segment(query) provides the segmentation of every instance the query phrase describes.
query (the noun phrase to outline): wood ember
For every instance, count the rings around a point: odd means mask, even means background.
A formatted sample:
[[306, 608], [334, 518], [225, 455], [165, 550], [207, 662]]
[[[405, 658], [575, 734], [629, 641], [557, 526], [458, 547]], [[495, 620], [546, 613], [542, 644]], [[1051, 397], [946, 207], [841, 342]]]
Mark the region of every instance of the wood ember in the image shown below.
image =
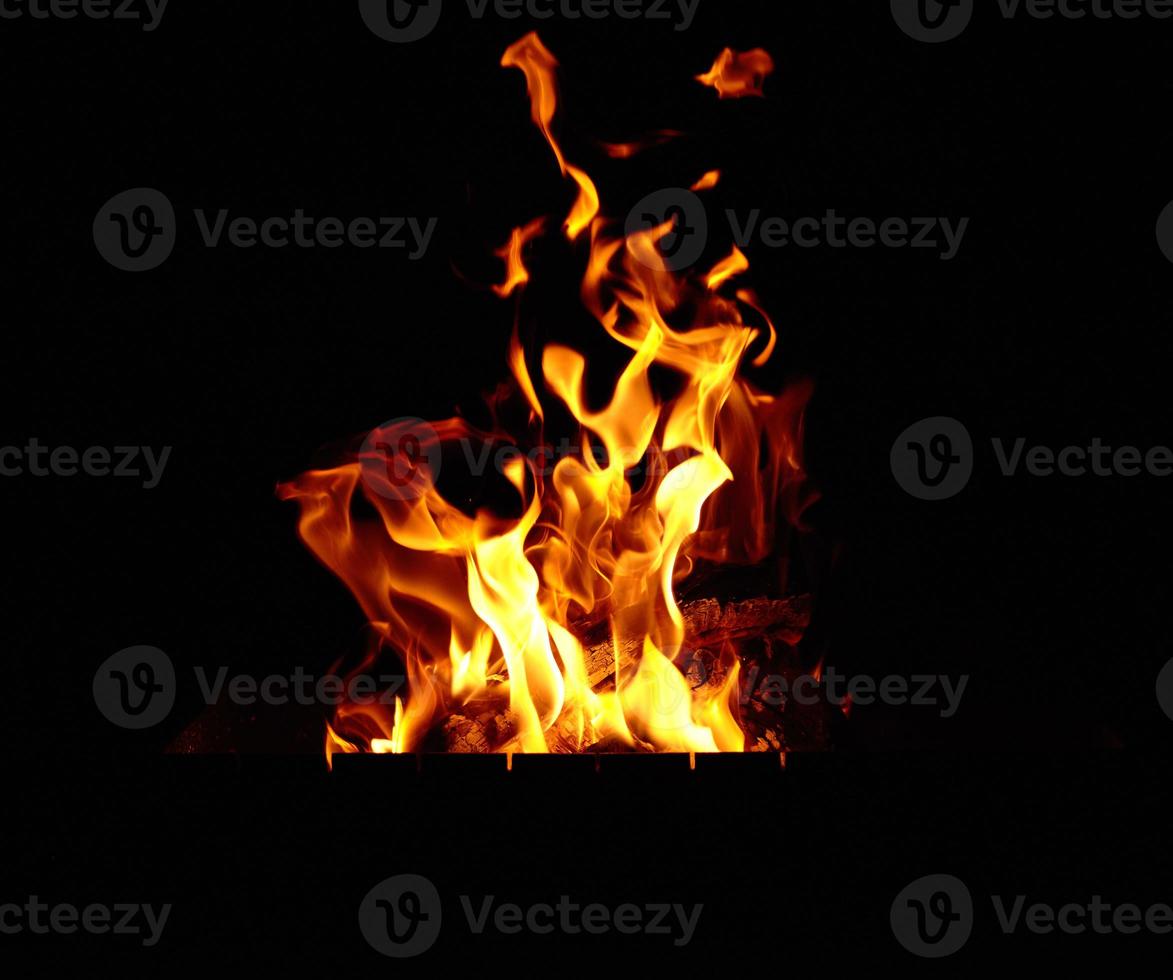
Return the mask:
[[633, 735], [635, 745], [630, 745], [617, 736], [609, 736], [587, 747], [584, 751], [588, 753], [629, 754], [648, 754], [656, 752], [654, 747]]
[[[444, 720], [442, 728], [447, 752], [481, 754], [499, 751], [516, 737], [516, 717], [510, 709], [503, 712], [491, 710], [473, 716], [462, 714], [453, 715]], [[475, 709], [475, 703], [464, 706], [466, 710]]]
[[579, 752], [581, 747], [581, 740], [576, 713], [570, 712], [564, 712], [555, 723], [544, 734], [548, 751], [554, 754], [571, 754]]
[[723, 662], [718, 654], [706, 649], [696, 651], [682, 666], [687, 680], [691, 689], [697, 691], [710, 687], [719, 687], [724, 681], [728, 673], [728, 665]]
[[[686, 642], [689, 646], [718, 648], [725, 640], [748, 636], [769, 631], [775, 641], [796, 644], [809, 623], [811, 612], [811, 599], [808, 594], [779, 600], [759, 598], [722, 605], [714, 599], [703, 599], [683, 604], [681, 611], [685, 626]], [[592, 687], [597, 687], [614, 675], [615, 666], [614, 644], [609, 636], [589, 637], [584, 647], [588, 678]], [[642, 641], [629, 641], [618, 644], [619, 666], [621, 672], [635, 664], [642, 652]]]
[[448, 752], [455, 753], [485, 754], [492, 751], [485, 727], [478, 721], [461, 715], [452, 715], [442, 724]]
[[492, 730], [494, 737], [494, 744], [500, 746], [510, 741], [516, 736], [518, 726], [516, 714], [511, 710], [507, 710], [497, 714], [493, 717]]
[[700, 600], [682, 607], [687, 636], [706, 640], [714, 634], [720, 634], [731, 638], [770, 629], [774, 634], [793, 633], [795, 643], [801, 638], [802, 633], [809, 624], [811, 612], [811, 596], [805, 595], [779, 600], [758, 598], [745, 601], [728, 603], [723, 607], [713, 599]]
[[754, 752], [776, 752], [784, 750], [787, 746], [785, 746], [774, 729], [764, 729], [762, 735], [756, 737], [750, 733], [747, 738], [747, 751]]
[[[802, 705], [765, 687], [767, 675], [782, 676], [791, 685], [803, 671], [795, 648], [810, 620], [811, 597], [804, 595], [781, 600], [761, 598], [721, 603], [710, 597], [681, 604], [688, 654], [676, 659], [693, 691], [722, 687], [737, 659], [730, 654], [726, 641], [737, 640], [740, 660], [739, 721], [745, 733], [745, 750], [753, 753], [826, 748], [829, 735], [826, 704]], [[466, 714], [449, 717], [442, 727], [448, 752], [483, 753], [519, 750], [516, 718], [511, 711], [497, 711], [490, 700], [464, 706]], [[574, 714], [568, 712], [544, 733], [550, 753], [654, 753], [654, 747], [637, 739], [634, 747], [613, 736], [594, 742], [589, 723], [581, 734]], [[596, 689], [606, 688], [614, 679], [614, 649], [605, 624], [596, 624], [583, 643], [589, 681]], [[642, 652], [642, 639], [619, 644], [620, 671], [635, 667]]]
[[[615, 648], [612, 640], [608, 639], [584, 648], [585, 659], [588, 681], [592, 688], [596, 688], [614, 676], [615, 667]], [[637, 663], [643, 648], [643, 640], [621, 642], [618, 646], [619, 669], [623, 671]]]

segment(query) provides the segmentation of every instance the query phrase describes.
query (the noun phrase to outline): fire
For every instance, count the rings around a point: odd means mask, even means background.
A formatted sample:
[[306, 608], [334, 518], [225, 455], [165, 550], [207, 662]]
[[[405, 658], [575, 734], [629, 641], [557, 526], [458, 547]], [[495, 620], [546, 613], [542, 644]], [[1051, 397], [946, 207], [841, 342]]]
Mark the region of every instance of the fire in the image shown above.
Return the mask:
[[624, 143], [616, 143], [600, 142], [599, 145], [606, 155], [616, 159], [628, 159], [647, 149], [664, 144], [683, 135], [677, 131], [664, 129], [656, 132], [640, 140]]
[[[314, 554], [351, 589], [372, 629], [372, 642], [356, 673], [393, 653], [406, 667], [407, 691], [391, 703], [343, 704], [327, 727], [325, 753], [421, 751], [444, 725], [456, 730], [472, 716], [494, 721], [455, 736], [505, 752], [587, 751], [606, 746], [695, 753], [745, 750], [738, 706], [741, 675], [736, 647], [723, 648], [721, 681], [693, 688], [681, 665], [688, 658], [686, 628], [675, 590], [699, 562], [756, 563], [773, 553], [779, 520], [795, 523], [808, 500], [801, 458], [802, 419], [810, 387], [800, 384], [777, 395], [759, 391], [739, 373], [744, 360], [762, 365], [776, 347], [777, 331], [751, 291], [721, 292], [750, 266], [739, 249], [706, 272], [674, 273], [657, 260], [657, 244], [673, 223], [625, 235], [601, 212], [598, 189], [585, 171], [568, 162], [553, 132], [558, 113], [557, 60], [532, 32], [507, 49], [501, 63], [524, 74], [534, 121], [578, 195], [561, 229], [572, 243], [586, 235], [581, 301], [628, 360], [603, 407], [591, 407], [585, 393], [588, 361], [580, 351], [552, 343], [539, 353], [536, 374], [515, 326], [507, 356], [514, 383], [497, 394], [528, 409], [526, 431], [480, 431], [460, 417], [421, 426], [398, 422], [373, 431], [353, 458], [331, 469], [311, 471], [279, 487], [279, 495], [300, 505], [299, 534]], [[500, 472], [518, 502], [514, 517], [464, 512], [439, 491], [436, 474], [445, 446], [515, 446]], [[497, 254], [506, 268], [495, 294], [521, 301], [531, 278], [526, 253], [549, 232], [545, 217], [517, 227]], [[578, 423], [577, 448], [548, 468], [528, 447], [545, 445], [544, 426], [554, 404]], [[654, 368], [678, 379], [669, 399], [653, 379]], [[604, 630], [601, 671], [598, 645], [585, 641], [590, 629]], [[720, 174], [711, 170], [696, 187], [713, 188]]]
[[719, 183], [721, 173], [717, 170], [713, 170], [706, 173], [693, 184], [690, 189], [695, 192], [711, 189]]
[[533, 120], [550, 144], [564, 176], [570, 176], [579, 187], [579, 197], [565, 225], [568, 237], [573, 240], [587, 227], [598, 213], [599, 199], [595, 186], [585, 172], [567, 162], [558, 143], [552, 135], [550, 127], [557, 110], [556, 79], [557, 60], [545, 47], [536, 33], [531, 32], [506, 50], [501, 60], [502, 67], [518, 67], [524, 72], [531, 101], [531, 113]]
[[755, 49], [745, 52], [738, 52], [726, 47], [719, 55], [709, 72], [698, 76], [696, 80], [717, 90], [720, 98], [738, 98], [750, 96], [762, 96], [764, 79], [774, 71], [775, 65], [772, 57], [764, 49]]

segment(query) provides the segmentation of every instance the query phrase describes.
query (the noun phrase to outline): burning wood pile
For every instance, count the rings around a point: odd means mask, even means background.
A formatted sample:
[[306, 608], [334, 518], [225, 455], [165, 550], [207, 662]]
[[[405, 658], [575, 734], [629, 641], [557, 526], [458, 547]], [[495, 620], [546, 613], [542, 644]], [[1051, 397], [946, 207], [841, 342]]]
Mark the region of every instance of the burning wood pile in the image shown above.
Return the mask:
[[[683, 603], [687, 655], [675, 657], [674, 663], [684, 671], [690, 699], [704, 701], [713, 698], [727, 683], [731, 667], [721, 653], [737, 640], [745, 650], [752, 667], [748, 672], [739, 658], [737, 669], [751, 680], [766, 669], [792, 681], [802, 673], [795, 649], [810, 619], [810, 596], [801, 596], [783, 600], [755, 599], [721, 605], [715, 598]], [[804, 719], [820, 728], [815, 738], [801, 728], [794, 713], [787, 719], [785, 698], [763, 698], [757, 686], [741, 684], [737, 693], [742, 710], [741, 725], [747, 736], [747, 751], [778, 751], [824, 747], [818, 716], [807, 713]], [[508, 708], [500, 710], [500, 700], [490, 697], [482, 701], [472, 700], [442, 724], [443, 741], [434, 738], [434, 748], [448, 752], [486, 753], [516, 750], [516, 718]], [[600, 694], [623, 685], [638, 667], [640, 648], [633, 640], [618, 646], [618, 674], [615, 669], [616, 645], [598, 629], [593, 639], [583, 644], [591, 689]], [[544, 732], [550, 753], [597, 752], [655, 752], [655, 746], [635, 737], [631, 742], [615, 737], [581, 748], [575, 731], [563, 721]]]
[[[811, 386], [798, 382], [780, 392], [762, 391], [745, 378], [744, 367], [762, 367], [776, 351], [777, 332], [753, 291], [732, 286], [750, 265], [737, 248], [706, 272], [670, 269], [661, 243], [678, 231], [675, 218], [631, 232], [603, 212], [595, 180], [567, 158], [555, 135], [558, 61], [533, 33], [506, 50], [501, 65], [522, 71], [533, 118], [576, 198], [560, 232], [584, 260], [579, 301], [599, 324], [599, 342], [626, 348], [627, 362], [601, 408], [587, 393], [588, 357], [565, 345], [523, 345], [517, 323], [531, 275], [528, 255], [552, 230], [546, 216], [518, 226], [498, 253], [506, 272], [494, 291], [519, 305], [507, 359], [513, 380], [495, 396], [493, 429], [480, 430], [463, 417], [432, 423], [401, 419], [373, 431], [354, 454], [331, 469], [308, 472], [278, 489], [301, 508], [300, 534], [313, 553], [353, 591], [377, 639], [355, 670], [397, 657], [406, 669], [409, 691], [392, 706], [342, 704], [326, 729], [326, 757], [341, 752], [774, 752], [822, 737], [786, 704], [766, 704], [755, 692], [756, 672], [799, 673], [796, 646], [811, 616], [810, 597], [721, 597], [717, 588], [694, 596], [703, 569], [760, 567], [773, 582], [786, 557], [779, 552], [813, 499], [802, 466], [802, 427]], [[495, 474], [514, 502], [512, 517], [490, 507], [462, 508], [438, 478], [446, 452], [459, 443], [516, 447]], [[700, 80], [724, 98], [758, 96], [774, 62], [763, 52], [725, 52]], [[557, 419], [573, 426], [578, 449], [547, 469], [533, 452]], [[670, 138], [666, 131], [649, 143], [603, 144], [612, 157], [625, 158]], [[710, 191], [721, 181], [716, 170], [698, 176], [693, 192]], [[506, 426], [506, 402], [524, 422]]]

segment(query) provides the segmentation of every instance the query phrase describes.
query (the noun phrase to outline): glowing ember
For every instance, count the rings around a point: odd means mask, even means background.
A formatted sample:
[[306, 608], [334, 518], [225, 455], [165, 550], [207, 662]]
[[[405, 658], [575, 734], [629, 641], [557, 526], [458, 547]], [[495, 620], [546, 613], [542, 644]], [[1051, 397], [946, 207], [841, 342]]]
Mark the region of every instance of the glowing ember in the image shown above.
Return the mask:
[[[353, 592], [378, 638], [355, 672], [369, 670], [380, 657], [395, 655], [406, 665], [407, 691], [390, 704], [347, 704], [338, 709], [326, 733], [326, 752], [413, 752], [442, 726], [456, 744], [524, 752], [599, 750], [600, 746], [688, 752], [743, 751], [746, 740], [738, 714], [739, 660], [735, 641], [722, 644], [718, 682], [694, 686], [686, 676], [686, 623], [673, 591], [698, 562], [759, 563], [774, 551], [778, 520], [796, 522], [808, 498], [801, 463], [802, 418], [810, 387], [800, 385], [779, 395], [764, 394], [738, 375], [743, 358], [762, 365], [775, 348], [776, 331], [751, 291], [741, 290], [731, 298], [718, 291], [750, 267], [738, 249], [705, 274], [664, 270], [655, 249], [673, 223], [625, 236], [600, 212], [599, 195], [590, 176], [567, 161], [552, 131], [558, 111], [555, 58], [532, 33], [507, 49], [501, 64], [524, 72], [534, 120], [578, 195], [562, 230], [571, 242], [590, 231], [580, 298], [611, 340], [631, 352], [607, 405], [593, 411], [584, 395], [587, 360], [578, 350], [551, 344], [540, 353], [540, 391], [515, 328], [507, 356], [514, 386], [497, 397], [519, 399], [529, 417], [526, 432], [479, 431], [459, 417], [425, 426], [392, 425], [370, 434], [360, 453], [333, 469], [309, 472], [278, 488], [280, 496], [300, 505], [299, 532], [307, 545]], [[482, 508], [472, 517], [440, 494], [434, 471], [442, 449], [462, 441], [518, 447], [502, 468], [522, 516], [506, 519]], [[526, 250], [547, 233], [550, 222], [540, 217], [516, 229], [498, 253], [506, 268], [496, 294], [521, 298], [530, 280]], [[724, 94], [756, 94], [773, 63], [764, 52], [726, 53], [706, 80]], [[566, 454], [549, 470], [527, 447], [545, 445], [543, 431], [553, 397], [579, 424], [578, 451]], [[649, 373], [655, 365], [679, 378], [675, 396], [663, 401]], [[648, 144], [605, 144], [616, 158], [661, 140], [661, 133]], [[587, 648], [587, 633], [606, 633], [602, 671], [596, 642]], [[715, 186], [720, 175], [713, 170], [694, 185], [701, 190]], [[495, 718], [490, 730], [465, 724], [473, 718]]]

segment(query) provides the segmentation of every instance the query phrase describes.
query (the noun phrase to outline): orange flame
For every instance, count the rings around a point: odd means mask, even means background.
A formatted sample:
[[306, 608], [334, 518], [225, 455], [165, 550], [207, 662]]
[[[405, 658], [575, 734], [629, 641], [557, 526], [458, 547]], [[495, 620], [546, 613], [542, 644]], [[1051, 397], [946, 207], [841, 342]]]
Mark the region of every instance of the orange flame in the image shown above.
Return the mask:
[[738, 52], [726, 47], [717, 58], [709, 72], [695, 77], [698, 82], [716, 89], [720, 99], [763, 95], [763, 86], [766, 77], [774, 72], [775, 66], [773, 58], [764, 50], [759, 48], [744, 52]]
[[598, 144], [607, 156], [617, 159], [628, 159], [647, 149], [662, 145], [682, 135], [679, 131], [669, 130], [660, 130], [640, 140], [624, 143], [610, 143], [602, 142]]
[[706, 280], [709, 289], [714, 290], [727, 280], [749, 269], [749, 263], [747, 258], [735, 245], [732, 254], [721, 262], [711, 271]]
[[[501, 63], [525, 72], [533, 120], [552, 147], [562, 173], [577, 182], [580, 196], [564, 227], [570, 239], [591, 230], [580, 299], [612, 340], [627, 349], [628, 360], [604, 406], [592, 408], [585, 394], [588, 360], [570, 347], [549, 344], [540, 354], [540, 394], [515, 326], [507, 355], [519, 395], [530, 408], [530, 432], [480, 431], [458, 417], [429, 425], [390, 424], [373, 432], [355, 458], [332, 469], [308, 472], [278, 488], [280, 497], [300, 504], [299, 534], [315, 555], [351, 589], [375, 635], [359, 671], [393, 650], [407, 668], [407, 695], [388, 704], [344, 704], [326, 729], [326, 753], [421, 751], [445, 718], [492, 726], [491, 748], [504, 752], [583, 751], [601, 743], [683, 752], [742, 751], [745, 741], [738, 715], [740, 670], [733, 650], [721, 682], [692, 689], [677, 662], [688, 640], [674, 589], [699, 560], [757, 563], [774, 551], [778, 520], [797, 523], [808, 500], [801, 456], [803, 415], [811, 388], [798, 384], [776, 396], [758, 390], [738, 372], [743, 361], [759, 346], [755, 364], [764, 363], [776, 346], [777, 332], [752, 292], [723, 296], [721, 286], [750, 267], [737, 248], [706, 275], [672, 272], [654, 260], [656, 245], [672, 225], [622, 236], [599, 213], [599, 196], [589, 176], [567, 163], [550, 127], [557, 113], [556, 61], [534, 33], [508, 48]], [[434, 473], [444, 447], [501, 445], [519, 450], [499, 468], [521, 515], [505, 519], [484, 508], [470, 516], [441, 494]], [[578, 446], [548, 471], [526, 445], [542, 444], [548, 398], [559, 400], [578, 425]], [[524, 253], [546, 228], [541, 218], [516, 229], [498, 255], [507, 266], [497, 296], [520, 296], [530, 279]], [[653, 367], [678, 381], [669, 399], [653, 380]], [[586, 643], [592, 626], [602, 626], [610, 641]]]
[[703, 175], [700, 179], [691, 186], [691, 190], [698, 192], [716, 187], [720, 179], [720, 171], [716, 170], [712, 170]]
[[514, 229], [509, 242], [494, 254], [505, 260], [507, 267], [507, 274], [505, 282], [493, 287], [495, 292], [503, 298], [510, 296], [519, 287], [529, 281], [529, 274], [523, 262], [523, 252], [527, 244], [543, 232], [545, 228], [545, 218], [538, 218], [523, 227]]
[[535, 31], [531, 32], [509, 47], [501, 59], [501, 66], [519, 68], [524, 73], [531, 102], [531, 116], [552, 148], [564, 176], [570, 176], [579, 187], [579, 196], [565, 224], [565, 232], [572, 241], [588, 226], [599, 210], [599, 197], [593, 182], [584, 171], [568, 163], [550, 127], [557, 110], [556, 70], [559, 63], [543, 44]]

